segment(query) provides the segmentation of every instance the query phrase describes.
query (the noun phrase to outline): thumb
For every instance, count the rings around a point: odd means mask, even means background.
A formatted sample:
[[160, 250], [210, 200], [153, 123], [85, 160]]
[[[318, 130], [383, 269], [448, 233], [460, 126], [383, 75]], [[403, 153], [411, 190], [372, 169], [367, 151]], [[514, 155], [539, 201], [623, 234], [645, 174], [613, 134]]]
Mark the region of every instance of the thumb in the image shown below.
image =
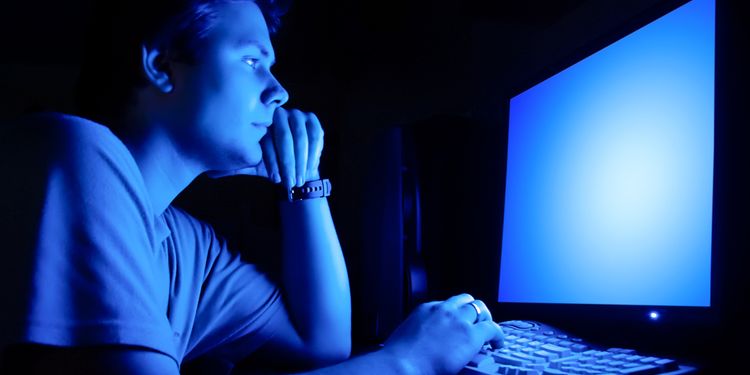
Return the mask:
[[494, 348], [499, 348], [504, 346], [504, 333], [501, 327], [496, 323], [490, 320], [491, 321], [484, 321], [480, 322], [475, 325], [479, 332], [479, 336], [483, 343], [489, 342]]

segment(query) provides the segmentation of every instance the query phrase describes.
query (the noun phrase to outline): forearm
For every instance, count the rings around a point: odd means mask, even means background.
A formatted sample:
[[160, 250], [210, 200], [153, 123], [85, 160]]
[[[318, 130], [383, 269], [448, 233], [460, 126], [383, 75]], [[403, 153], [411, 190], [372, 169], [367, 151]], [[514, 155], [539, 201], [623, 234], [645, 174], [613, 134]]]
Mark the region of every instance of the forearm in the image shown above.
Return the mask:
[[289, 203], [281, 202], [283, 241], [282, 279], [284, 293], [290, 316], [301, 339], [314, 351], [332, 352], [338, 355], [348, 356], [351, 346], [351, 310], [350, 293], [347, 272], [343, 256], [326, 198], [318, 198]]
[[[381, 350], [357, 356], [349, 360], [326, 367], [313, 370], [308, 372], [300, 373], [295, 372], [294, 375], [331, 375], [370, 374], [393, 375], [429, 375], [424, 371], [416, 367], [407, 359], [396, 356], [392, 353], [381, 349]], [[277, 372], [240, 370], [232, 373], [234, 375], [285, 375], [289, 372]]]
[[328, 375], [351, 374], [371, 374], [394, 375], [425, 375], [423, 371], [417, 368], [404, 358], [399, 358], [384, 350], [380, 350], [359, 356], [338, 364], [297, 375]]

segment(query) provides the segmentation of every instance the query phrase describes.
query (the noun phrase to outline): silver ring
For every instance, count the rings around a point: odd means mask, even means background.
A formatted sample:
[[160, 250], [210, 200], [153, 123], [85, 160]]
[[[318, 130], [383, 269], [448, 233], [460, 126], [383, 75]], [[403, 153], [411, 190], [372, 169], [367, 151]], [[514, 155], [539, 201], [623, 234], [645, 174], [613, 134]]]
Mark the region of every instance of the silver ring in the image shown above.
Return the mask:
[[472, 306], [477, 314], [476, 318], [474, 322], [475, 323], [479, 321], [479, 317], [481, 316], [481, 308], [473, 301], [468, 303], [468, 304]]

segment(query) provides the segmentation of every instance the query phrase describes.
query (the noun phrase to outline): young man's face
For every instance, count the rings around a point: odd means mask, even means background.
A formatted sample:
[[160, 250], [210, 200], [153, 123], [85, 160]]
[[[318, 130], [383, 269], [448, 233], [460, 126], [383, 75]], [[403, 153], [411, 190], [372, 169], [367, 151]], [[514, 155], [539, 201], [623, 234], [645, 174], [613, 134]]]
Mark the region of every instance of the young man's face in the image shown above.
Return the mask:
[[266, 23], [259, 8], [251, 1], [216, 4], [217, 22], [205, 37], [205, 45], [197, 56], [196, 64], [175, 64], [172, 74], [174, 86], [170, 114], [173, 132], [181, 152], [188, 154], [210, 170], [230, 170], [256, 165], [261, 161], [262, 153], [259, 143], [271, 122], [275, 109], [287, 102], [288, 94], [270, 72], [275, 57]]

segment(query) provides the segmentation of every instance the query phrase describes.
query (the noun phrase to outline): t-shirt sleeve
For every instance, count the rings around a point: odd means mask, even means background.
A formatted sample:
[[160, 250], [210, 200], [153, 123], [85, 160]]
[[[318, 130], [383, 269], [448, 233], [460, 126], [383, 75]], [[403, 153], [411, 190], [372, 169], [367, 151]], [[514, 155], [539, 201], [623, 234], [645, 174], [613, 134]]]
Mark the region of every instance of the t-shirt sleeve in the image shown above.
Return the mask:
[[[210, 357], [231, 363], [235, 363], [254, 351], [268, 340], [282, 323], [283, 315], [279, 313], [283, 306], [280, 290], [270, 277], [260, 268], [243, 260], [239, 252], [229, 249], [226, 240], [217, 234], [210, 225], [198, 220], [181, 210], [171, 207], [165, 216], [172, 234], [171, 239], [180, 242], [175, 245], [180, 254], [175, 254], [177, 275], [191, 275], [199, 285], [189, 286], [187, 277], [182, 277], [178, 287], [172, 292], [186, 294], [196, 290], [195, 301], [187, 304], [196, 307], [190, 327], [190, 335], [186, 344], [184, 361], [190, 361], [200, 357]], [[187, 302], [173, 298], [173, 303], [180, 304]], [[181, 319], [172, 317], [173, 324]], [[199, 269], [188, 270], [191, 266]]]
[[62, 346], [74, 346], [108, 344], [141, 346], [162, 352], [175, 358], [173, 337], [165, 312], [168, 302], [168, 276], [158, 269], [160, 247], [155, 245], [153, 213], [138, 168], [125, 146], [105, 127], [82, 119], [49, 115], [36, 119], [7, 134], [1, 172], [3, 176], [14, 180], [4, 185], [5, 197], [14, 196], [2, 204], [2, 238], [11, 239], [5, 249], [0, 273], [2, 300], [11, 303], [1, 315], [5, 343], [26, 342]]

